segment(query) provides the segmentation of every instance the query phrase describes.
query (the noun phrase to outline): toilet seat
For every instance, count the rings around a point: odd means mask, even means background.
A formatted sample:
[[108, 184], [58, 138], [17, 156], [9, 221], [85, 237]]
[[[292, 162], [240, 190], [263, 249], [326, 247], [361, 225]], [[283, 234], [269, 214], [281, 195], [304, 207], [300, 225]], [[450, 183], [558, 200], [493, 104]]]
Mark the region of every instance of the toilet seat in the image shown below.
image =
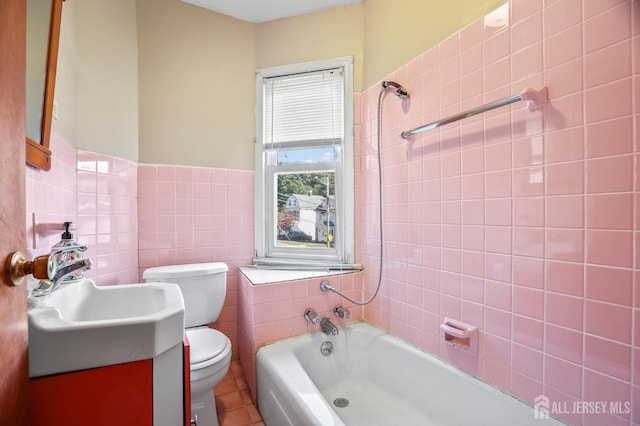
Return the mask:
[[220, 359], [225, 357], [229, 352], [230, 341], [224, 334], [216, 330], [205, 327], [194, 329], [187, 329], [186, 333], [190, 346], [190, 370], [192, 371], [206, 368], [220, 361]]

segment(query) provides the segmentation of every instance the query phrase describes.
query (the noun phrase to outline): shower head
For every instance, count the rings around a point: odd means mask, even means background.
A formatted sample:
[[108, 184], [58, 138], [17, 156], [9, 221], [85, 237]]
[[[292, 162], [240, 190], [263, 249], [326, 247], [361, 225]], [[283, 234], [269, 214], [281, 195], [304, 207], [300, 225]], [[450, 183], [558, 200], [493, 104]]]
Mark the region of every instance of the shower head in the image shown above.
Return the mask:
[[403, 99], [407, 99], [409, 96], [408, 91], [403, 87], [397, 83], [393, 81], [383, 81], [382, 84], [382, 88], [386, 90], [390, 87], [392, 87], [396, 89], [394, 93], [398, 98]]

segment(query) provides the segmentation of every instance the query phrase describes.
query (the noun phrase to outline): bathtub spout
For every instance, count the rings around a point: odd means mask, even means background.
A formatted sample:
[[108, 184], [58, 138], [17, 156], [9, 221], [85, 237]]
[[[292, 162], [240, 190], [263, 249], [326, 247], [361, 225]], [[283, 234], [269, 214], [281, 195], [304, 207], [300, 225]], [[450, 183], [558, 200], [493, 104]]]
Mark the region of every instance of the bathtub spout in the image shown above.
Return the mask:
[[339, 331], [337, 327], [332, 323], [331, 322], [329, 318], [323, 318], [320, 322], [321, 328], [324, 333], [328, 335], [333, 335], [335, 336], [339, 334]]

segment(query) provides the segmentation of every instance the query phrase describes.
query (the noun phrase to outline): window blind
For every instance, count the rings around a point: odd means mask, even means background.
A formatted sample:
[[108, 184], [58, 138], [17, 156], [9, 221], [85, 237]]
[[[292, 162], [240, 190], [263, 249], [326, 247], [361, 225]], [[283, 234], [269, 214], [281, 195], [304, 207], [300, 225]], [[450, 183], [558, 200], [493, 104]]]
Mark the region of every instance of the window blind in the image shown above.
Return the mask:
[[263, 140], [265, 145], [278, 145], [283, 144], [291, 146], [297, 142], [312, 141], [320, 142], [325, 140], [325, 144], [340, 143], [343, 137], [344, 129], [344, 112], [343, 75], [341, 69], [333, 69], [317, 72], [275, 77], [265, 79], [264, 102], [264, 131]]

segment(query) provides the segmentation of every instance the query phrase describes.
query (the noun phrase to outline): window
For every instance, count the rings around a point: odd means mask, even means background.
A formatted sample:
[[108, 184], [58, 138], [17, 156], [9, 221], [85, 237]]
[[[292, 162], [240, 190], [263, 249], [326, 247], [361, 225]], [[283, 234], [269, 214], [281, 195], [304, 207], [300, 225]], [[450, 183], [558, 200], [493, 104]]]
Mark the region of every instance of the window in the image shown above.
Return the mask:
[[352, 58], [338, 59], [258, 70], [257, 76], [256, 165], [255, 205], [256, 209], [256, 263], [321, 265], [353, 263], [354, 232], [353, 179], [353, 141]]

